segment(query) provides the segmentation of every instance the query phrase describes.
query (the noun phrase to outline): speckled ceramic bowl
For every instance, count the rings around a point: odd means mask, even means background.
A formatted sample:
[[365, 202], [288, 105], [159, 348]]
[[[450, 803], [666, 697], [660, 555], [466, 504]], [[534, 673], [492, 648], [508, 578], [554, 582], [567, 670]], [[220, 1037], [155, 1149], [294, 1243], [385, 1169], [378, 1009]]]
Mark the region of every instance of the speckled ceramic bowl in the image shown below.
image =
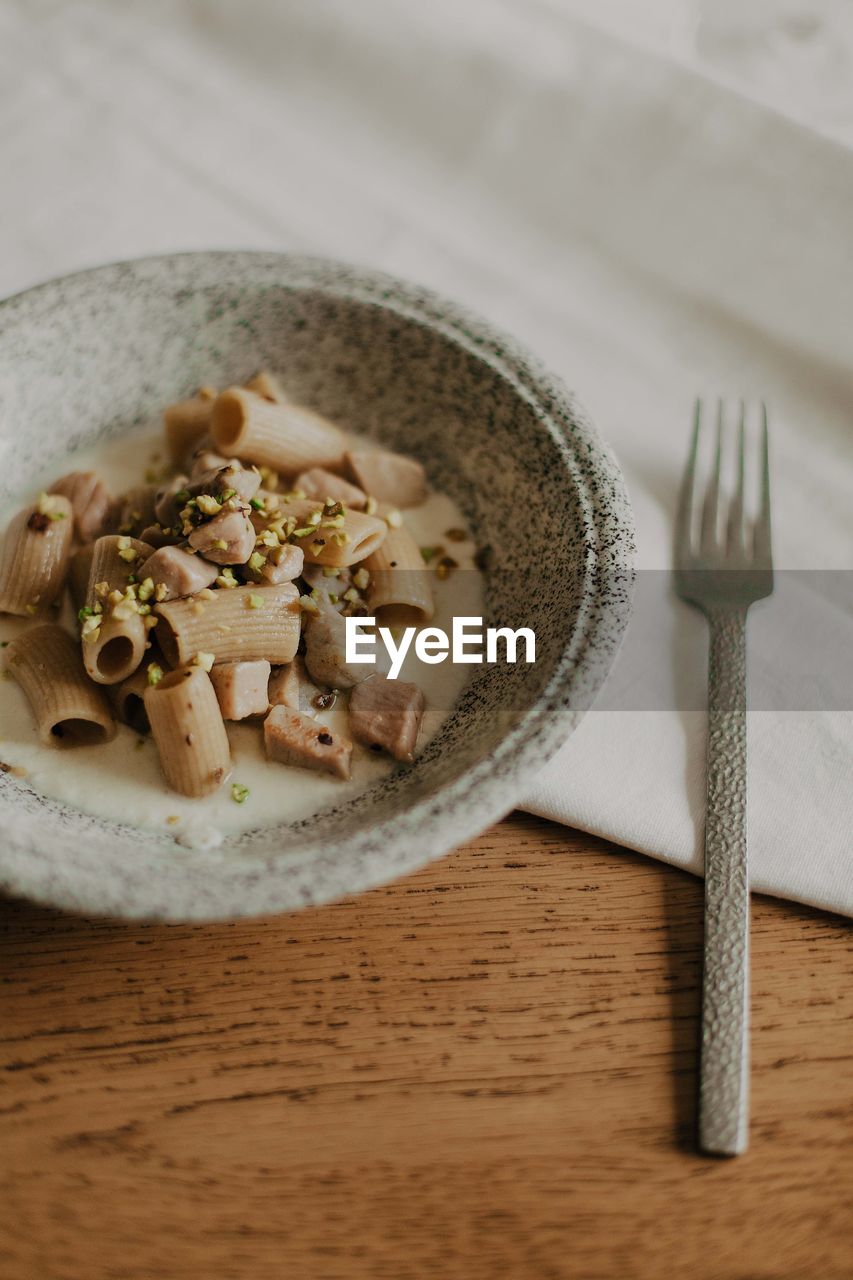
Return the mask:
[[487, 607], [489, 625], [533, 626], [537, 637], [537, 664], [478, 668], [449, 719], [416, 762], [318, 819], [250, 832], [210, 853], [181, 847], [171, 837], [98, 820], [37, 795], [12, 776], [0, 774], [0, 888], [65, 908], [120, 916], [168, 919], [221, 918], [298, 908], [386, 882], [452, 849], [507, 812], [573, 728], [608, 672], [627, 620], [631, 581], [632, 517], [618, 466], [571, 395], [513, 342], [449, 302], [390, 277], [325, 261], [259, 253], [200, 253], [112, 265], [48, 283], [0, 305], [0, 439], [6, 492], [19, 488], [49, 455], [118, 435], [203, 382], [238, 383], [264, 364], [281, 371], [293, 395], [335, 419], [422, 459], [435, 486], [450, 493], [468, 517], [480, 543], [493, 548]]

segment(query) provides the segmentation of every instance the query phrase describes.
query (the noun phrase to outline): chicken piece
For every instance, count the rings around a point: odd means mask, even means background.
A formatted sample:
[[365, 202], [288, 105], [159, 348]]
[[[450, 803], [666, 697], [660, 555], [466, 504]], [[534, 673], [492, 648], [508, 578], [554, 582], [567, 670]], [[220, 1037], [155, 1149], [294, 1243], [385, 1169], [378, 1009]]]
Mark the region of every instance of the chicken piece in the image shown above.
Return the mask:
[[309, 679], [303, 658], [298, 654], [290, 664], [275, 669], [271, 675], [268, 688], [269, 706], [283, 705], [308, 716], [314, 716], [319, 709], [325, 709], [315, 704], [315, 698], [319, 697], [327, 700], [327, 706], [331, 706], [336, 696], [331, 692], [321, 692]]
[[215, 467], [207, 472], [198, 474], [188, 486], [189, 493], [193, 496], [207, 494], [220, 500], [223, 494], [228, 493], [247, 503], [256, 495], [261, 483], [261, 477], [257, 469], [244, 467], [239, 463], [225, 459], [224, 464]]
[[155, 523], [147, 526], [141, 531], [140, 538], [155, 548], [159, 548], [174, 545], [182, 541], [184, 536], [180, 528], [169, 528], [169, 532], [166, 532], [161, 524]]
[[[162, 546], [142, 564], [137, 572], [137, 580], [141, 583], [150, 577], [155, 585], [155, 598], [158, 602], [187, 597], [212, 585], [218, 575], [218, 567], [199, 555], [193, 555], [180, 546]], [[156, 590], [160, 586], [165, 586], [166, 594]]]
[[294, 482], [294, 489], [303, 491], [307, 497], [324, 501], [328, 498], [341, 502], [348, 507], [363, 511], [368, 497], [362, 490], [343, 478], [320, 467], [315, 467], [301, 473]]
[[306, 716], [286, 706], [273, 706], [264, 723], [264, 739], [267, 758], [284, 764], [325, 771], [345, 780], [349, 779], [352, 748], [352, 743], [340, 733], [329, 729]]
[[423, 503], [427, 496], [427, 485], [424, 469], [421, 464], [409, 457], [385, 451], [359, 451], [347, 452], [346, 462], [350, 475], [363, 490], [379, 501], [387, 501], [399, 508], [414, 506]]
[[[185, 506], [188, 482], [188, 477], [183, 474], [178, 474], [156, 490], [154, 504], [154, 512], [157, 522], [164, 528], [173, 528], [178, 522], [180, 509]], [[182, 499], [175, 501], [178, 494], [182, 494]]]
[[351, 569], [347, 567], [335, 568], [314, 564], [305, 564], [301, 576], [312, 592], [319, 592], [337, 612], [341, 612], [349, 603], [343, 599], [345, 593], [353, 586]]
[[382, 675], [374, 675], [364, 680], [353, 689], [349, 704], [350, 729], [354, 738], [374, 750], [385, 750], [397, 760], [411, 763], [414, 757], [414, 749], [425, 708], [425, 699], [421, 690], [414, 684], [389, 679]]
[[112, 505], [110, 497], [100, 478], [93, 472], [73, 472], [62, 477], [51, 486], [50, 493], [66, 496], [71, 504], [74, 518], [74, 532], [79, 542], [90, 543], [105, 532]]
[[346, 627], [345, 620], [328, 601], [320, 598], [317, 613], [306, 612], [303, 616], [303, 632], [305, 640], [305, 662], [309, 675], [319, 685], [334, 689], [350, 689], [378, 670], [386, 673], [390, 666], [387, 651], [381, 646], [376, 647], [376, 664], [355, 663], [349, 666], [346, 661]]
[[212, 437], [208, 435], [204, 437], [190, 457], [190, 478], [194, 481], [206, 473], [220, 469], [230, 463], [228, 459], [216, 451]]
[[210, 675], [223, 718], [227, 720], [241, 720], [254, 715], [265, 715], [269, 708], [268, 686], [270, 681], [271, 665], [265, 660], [223, 662], [212, 667]]
[[226, 508], [217, 515], [195, 528], [189, 535], [189, 544], [206, 558], [220, 565], [244, 564], [254, 550], [256, 537], [254, 527], [243, 510], [230, 510]]
[[302, 548], [292, 544], [283, 544], [270, 550], [266, 562], [260, 572], [260, 577], [262, 581], [275, 585], [282, 582], [292, 581], [302, 574], [304, 565], [304, 554]]

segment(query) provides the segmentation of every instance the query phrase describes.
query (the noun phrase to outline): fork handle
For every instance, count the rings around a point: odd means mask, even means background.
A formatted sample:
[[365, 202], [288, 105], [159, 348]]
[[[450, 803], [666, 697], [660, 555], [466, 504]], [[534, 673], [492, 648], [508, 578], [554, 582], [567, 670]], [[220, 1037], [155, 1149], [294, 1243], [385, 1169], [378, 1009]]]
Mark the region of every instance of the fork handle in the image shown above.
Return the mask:
[[748, 1136], [749, 894], [747, 858], [746, 659], [746, 608], [713, 608], [708, 610], [710, 641], [705, 849], [704, 967], [699, 1122], [699, 1142], [705, 1152], [733, 1156], [745, 1150]]

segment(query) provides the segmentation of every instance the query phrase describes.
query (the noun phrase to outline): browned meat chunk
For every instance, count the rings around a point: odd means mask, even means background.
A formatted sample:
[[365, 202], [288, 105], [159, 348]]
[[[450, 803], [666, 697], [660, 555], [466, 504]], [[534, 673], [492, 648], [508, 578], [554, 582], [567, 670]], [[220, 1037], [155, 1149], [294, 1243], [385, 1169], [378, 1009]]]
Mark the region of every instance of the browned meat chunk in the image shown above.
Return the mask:
[[[315, 704], [314, 700], [320, 693], [316, 685], [309, 679], [303, 658], [297, 655], [290, 664], [276, 669], [269, 679], [268, 694], [270, 706], [282, 705], [308, 716], [313, 716], [319, 708]], [[334, 699], [334, 694], [323, 694], [330, 702]]]
[[284, 544], [270, 550], [267, 560], [260, 575], [263, 580], [271, 584], [276, 584], [288, 581], [292, 581], [302, 573], [304, 562], [304, 554], [301, 547], [290, 544]]
[[190, 476], [193, 481], [208, 473], [218, 470], [228, 465], [229, 460], [216, 451], [212, 437], [206, 436], [193, 453], [190, 460], [191, 465]]
[[73, 510], [75, 535], [79, 541], [85, 543], [91, 542], [105, 532], [112, 505], [108, 492], [99, 477], [93, 472], [74, 472], [62, 477], [51, 486], [50, 492], [67, 496]]
[[271, 669], [270, 663], [264, 660], [230, 662], [215, 665], [211, 670], [210, 675], [223, 718], [227, 720], [241, 720], [253, 715], [265, 715], [269, 707], [268, 688]]
[[247, 504], [256, 494], [262, 481], [259, 472], [253, 468], [244, 468], [240, 463], [224, 460], [223, 464], [214, 467], [206, 472], [198, 474], [188, 486], [188, 490], [191, 496], [207, 494], [220, 501], [225, 493], [236, 497]]
[[[155, 584], [155, 598], [158, 602], [192, 595], [215, 582], [218, 571], [217, 566], [198, 555], [194, 555], [177, 546], [164, 546], [155, 552], [142, 564], [136, 574], [140, 584], [150, 577]], [[156, 590], [162, 584], [166, 590], [165, 594]]]
[[244, 564], [255, 548], [255, 530], [245, 513], [241, 510], [231, 510], [226, 508], [209, 520], [195, 528], [189, 536], [189, 544], [206, 558], [220, 565]]
[[349, 711], [351, 732], [356, 739], [371, 748], [385, 750], [398, 760], [410, 762], [414, 759], [414, 749], [425, 708], [425, 700], [422, 691], [414, 684], [389, 679], [380, 675], [374, 675], [363, 681], [354, 688], [350, 697]]
[[155, 548], [159, 548], [174, 545], [183, 541], [183, 534], [180, 528], [170, 528], [168, 534], [158, 522], [147, 526], [142, 530], [140, 535], [141, 539]]
[[[155, 496], [154, 511], [156, 520], [162, 527], [171, 529], [177, 524], [179, 517], [179, 512], [185, 504], [187, 491], [188, 477], [182, 474], [178, 474], [157, 490]], [[180, 494], [182, 498], [175, 499]]]
[[423, 467], [415, 460], [405, 456], [383, 451], [351, 451], [346, 456], [348, 469], [355, 482], [367, 493], [379, 501], [389, 502], [396, 507], [408, 507], [421, 504], [427, 498], [427, 485]]
[[349, 779], [352, 743], [339, 732], [330, 730], [306, 716], [285, 706], [280, 705], [272, 708], [264, 723], [265, 750], [269, 759], [289, 765], [325, 771], [343, 779]]
[[301, 473], [294, 482], [294, 488], [305, 493], [307, 497], [324, 501], [328, 498], [341, 502], [346, 506], [354, 509], [363, 510], [366, 504], [366, 495], [361, 489], [339, 476], [320, 467], [315, 467]]
[[317, 602], [319, 607], [317, 614], [306, 612], [303, 617], [305, 644], [305, 662], [309, 675], [319, 685], [334, 689], [350, 689], [377, 670], [388, 670], [387, 651], [377, 645], [376, 664], [355, 663], [351, 665], [346, 664], [346, 639], [345, 620], [328, 601], [322, 599]]

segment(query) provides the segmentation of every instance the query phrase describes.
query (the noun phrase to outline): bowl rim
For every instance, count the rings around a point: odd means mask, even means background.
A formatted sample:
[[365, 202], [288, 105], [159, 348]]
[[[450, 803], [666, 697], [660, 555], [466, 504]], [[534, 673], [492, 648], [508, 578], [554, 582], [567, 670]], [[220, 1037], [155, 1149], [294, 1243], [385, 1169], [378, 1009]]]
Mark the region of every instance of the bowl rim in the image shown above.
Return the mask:
[[195, 289], [213, 283], [248, 283], [260, 272], [271, 286], [313, 291], [384, 309], [437, 332], [494, 370], [528, 406], [557, 447], [586, 519], [581, 613], [546, 685], [488, 755], [398, 813], [333, 843], [359, 855], [337, 864], [338, 874], [316, 875], [320, 845], [309, 838], [283, 861], [265, 855], [215, 858], [216, 882], [200, 892], [198, 863], [152, 851], [142, 874], [123, 871], [117, 887], [109, 875], [79, 874], [78, 864], [59, 865], [34, 847], [0, 850], [0, 888], [44, 904], [99, 915], [176, 921], [237, 918], [316, 905], [371, 888], [411, 872], [466, 842], [514, 808], [531, 778], [568, 737], [604, 682], [627, 626], [633, 585], [634, 521], [625, 483], [617, 462], [571, 391], [524, 345], [472, 311], [434, 291], [381, 271], [328, 258], [258, 250], [206, 250], [136, 257], [54, 277], [0, 301], [0, 337], [21, 319], [37, 319], [40, 308], [51, 305], [51, 294], [77, 288], [107, 287], [178, 270], [198, 273]]

